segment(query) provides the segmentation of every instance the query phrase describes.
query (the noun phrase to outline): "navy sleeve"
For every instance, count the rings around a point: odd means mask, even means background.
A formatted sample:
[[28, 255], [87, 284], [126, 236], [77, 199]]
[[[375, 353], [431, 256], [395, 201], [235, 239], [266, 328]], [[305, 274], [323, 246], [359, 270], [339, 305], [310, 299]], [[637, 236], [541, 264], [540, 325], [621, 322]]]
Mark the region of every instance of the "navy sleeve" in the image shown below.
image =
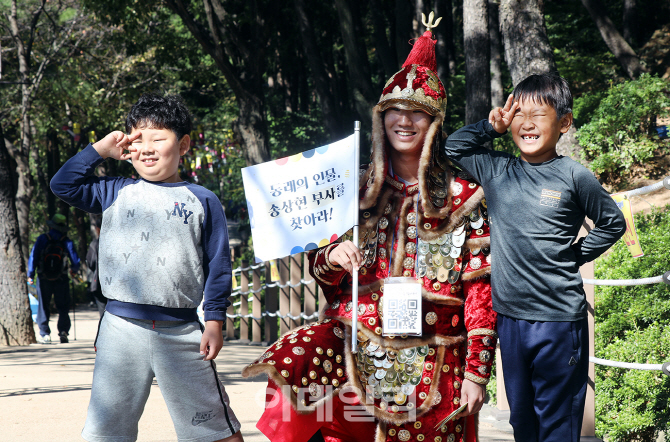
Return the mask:
[[204, 301], [203, 308], [205, 321], [213, 320], [226, 321], [226, 310], [231, 303], [228, 299], [231, 293], [232, 283], [232, 272], [227, 225], [224, 210], [218, 198], [210, 191], [200, 186], [194, 185], [189, 185], [189, 189], [199, 198], [205, 210], [205, 215], [201, 240], [203, 252], [203, 270], [205, 278], [204, 291]]
[[101, 213], [114, 202], [120, 189], [128, 183], [135, 180], [113, 177], [98, 177], [94, 175], [95, 168], [104, 161], [90, 143], [86, 148], [67, 161], [54, 176], [50, 184], [53, 193], [68, 204], [90, 213]]
[[[504, 135], [497, 132], [487, 120], [482, 120], [476, 123], [465, 126], [449, 136], [445, 143], [445, 152], [448, 158], [456, 163], [482, 184], [489, 181], [502, 172], [502, 167], [511, 159], [511, 155], [487, 149], [483, 145], [487, 142]], [[504, 157], [504, 162], [497, 161], [498, 157]]]
[[34, 279], [37, 268], [39, 264], [40, 254], [41, 256], [42, 251], [46, 245], [47, 239], [46, 235], [43, 234], [39, 236], [34, 244], [29, 257], [28, 266], [28, 277]]
[[592, 174], [586, 169], [582, 167], [577, 169], [574, 176], [575, 184], [579, 198], [579, 203], [582, 207], [586, 216], [593, 221], [594, 227], [586, 236], [575, 243], [572, 247], [575, 252], [577, 264], [580, 265], [593, 260], [609, 249], [626, 232], [626, 223], [623, 214], [612, 198]]
[[68, 239], [65, 242], [66, 248], [68, 252], [70, 260], [72, 264], [71, 270], [74, 272], [78, 272], [80, 265], [80, 259], [77, 253], [72, 240]]

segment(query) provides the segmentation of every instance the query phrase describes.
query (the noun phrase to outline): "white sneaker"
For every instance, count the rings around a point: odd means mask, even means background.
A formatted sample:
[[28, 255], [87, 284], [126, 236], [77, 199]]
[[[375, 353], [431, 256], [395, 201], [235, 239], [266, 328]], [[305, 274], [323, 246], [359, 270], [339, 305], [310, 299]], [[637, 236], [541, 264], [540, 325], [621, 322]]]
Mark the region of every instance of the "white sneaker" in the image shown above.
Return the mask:
[[50, 335], [43, 335], [45, 336], [40, 336], [37, 338], [37, 342], [43, 344], [51, 344], [51, 339]]

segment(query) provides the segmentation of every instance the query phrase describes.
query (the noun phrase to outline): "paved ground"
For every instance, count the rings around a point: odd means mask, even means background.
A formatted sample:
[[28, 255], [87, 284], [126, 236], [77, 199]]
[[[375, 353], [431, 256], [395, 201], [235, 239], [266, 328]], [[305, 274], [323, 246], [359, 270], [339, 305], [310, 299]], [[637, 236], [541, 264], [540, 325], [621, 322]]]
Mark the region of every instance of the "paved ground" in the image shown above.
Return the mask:
[[[81, 306], [76, 315], [76, 341], [73, 328], [70, 335], [71, 342], [67, 344], [35, 345], [24, 347], [0, 347], [0, 442], [33, 442], [47, 440], [51, 442], [66, 442], [83, 440], [79, 435], [85, 419], [90, 390], [95, 355], [93, 345], [98, 323], [98, 313]], [[242, 378], [240, 374], [242, 368], [263, 352], [264, 348], [227, 342], [216, 360], [219, 373], [231, 399], [231, 403], [242, 424], [242, 431], [247, 442], [267, 442], [266, 438], [254, 427], [262, 412], [265, 381], [261, 378], [250, 380]], [[139, 442], [158, 442], [177, 441], [169, 415], [158, 386], [154, 384], [139, 427]], [[512, 441], [511, 429], [507, 423], [494, 418], [495, 411], [487, 406], [480, 417], [480, 435], [483, 442]], [[55, 329], [56, 314], [52, 319], [52, 325]], [[54, 332], [52, 338], [58, 339]]]

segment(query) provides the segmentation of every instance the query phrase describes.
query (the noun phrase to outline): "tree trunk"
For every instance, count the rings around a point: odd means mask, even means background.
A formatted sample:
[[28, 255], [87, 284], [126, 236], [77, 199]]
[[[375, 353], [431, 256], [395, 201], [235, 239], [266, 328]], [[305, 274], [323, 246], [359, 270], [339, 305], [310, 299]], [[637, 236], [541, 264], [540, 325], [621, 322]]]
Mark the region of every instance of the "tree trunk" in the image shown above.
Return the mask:
[[424, 0], [414, 0], [414, 12], [412, 16], [412, 26], [413, 30], [414, 38], [417, 38], [421, 36], [425, 30], [425, 28], [421, 21], [422, 13], [428, 16], [425, 11]]
[[60, 167], [59, 161], [59, 156], [58, 135], [57, 131], [52, 129], [47, 132], [46, 149], [46, 176], [44, 185], [47, 204], [47, 212], [50, 219], [56, 212], [56, 197], [49, 189], [49, 184], [51, 179]]
[[251, 95], [241, 95], [237, 94], [236, 97], [239, 108], [238, 118], [233, 124], [234, 131], [239, 139], [241, 139], [245, 147], [244, 153], [247, 165], [253, 165], [269, 161], [270, 157], [267, 142], [267, 126], [264, 112], [262, 102], [258, 97]]
[[404, 63], [411, 49], [409, 42], [412, 37], [412, 21], [411, 19], [414, 9], [410, 0], [395, 0], [395, 31], [394, 36], [395, 40], [396, 56], [399, 65], [398, 68]]
[[384, 78], [387, 79], [400, 69], [400, 65], [398, 62], [387, 37], [386, 32], [387, 27], [382, 10], [382, 5], [380, 0], [371, 0], [370, 5], [370, 10], [373, 26], [373, 36], [375, 43], [375, 52], [384, 70]]
[[267, 45], [260, 38], [261, 32], [244, 33], [242, 23], [246, 23], [254, 29], [262, 29], [261, 16], [257, 13], [255, 1], [248, 4], [249, 15], [231, 21], [220, 0], [203, 0], [207, 24], [197, 22], [194, 13], [190, 11], [188, 3], [181, 0], [166, 0], [166, 5], [179, 16], [196, 40], [213, 59], [234, 93], [238, 107], [238, 118], [233, 124], [237, 137], [243, 144], [247, 164], [251, 165], [269, 161], [270, 157], [269, 152], [267, 122], [264, 110], [263, 75], [265, 64], [264, 49]]
[[33, 326], [30, 306], [26, 286], [26, 268], [22, 252], [20, 232], [15, 207], [11, 174], [9, 167], [10, 161], [8, 152], [4, 142], [4, 136], [0, 124], [0, 217], [4, 220], [0, 224], [0, 345], [28, 345], [36, 342]]
[[488, 24], [487, 0], [463, 0], [463, 18], [466, 88], [466, 105], [465, 124], [471, 124], [487, 117], [491, 107], [490, 64], [490, 50]]
[[543, 11], [544, 0], [502, 0], [500, 7], [500, 19], [506, 60], [514, 86], [526, 77], [532, 74], [555, 72], [556, 68], [551, 47], [547, 37]]
[[294, 6], [296, 13], [296, 17], [300, 30], [305, 56], [307, 59], [314, 83], [324, 121], [324, 125], [332, 140], [339, 139], [342, 134], [342, 126], [340, 120], [340, 110], [337, 105], [331, 91], [330, 82], [321, 56], [321, 52], [317, 46], [315, 33], [306, 11], [304, 0], [294, 0]]
[[597, 27], [603, 39], [610, 50], [616, 57], [626, 73], [632, 80], [647, 71], [640, 62], [639, 58], [635, 52], [618, 31], [606, 13], [605, 5], [599, 0], [581, 0]]
[[447, 78], [455, 72], [456, 64], [455, 57], [454, 36], [453, 31], [454, 27], [454, 23], [452, 15], [452, 4], [451, 0], [434, 0], [433, 7], [437, 17], [443, 17], [439, 26], [433, 30], [437, 40], [436, 47], [436, 54], [438, 70], [437, 74], [443, 83], [446, 83]]
[[489, 0], [488, 6], [490, 53], [491, 90], [491, 108], [504, 106], [505, 101], [502, 80], [502, 50], [499, 25], [499, 4]]
[[623, 21], [623, 37], [632, 47], [637, 45], [638, 33], [639, 28], [638, 25], [637, 9], [636, 0], [624, 0]]
[[349, 3], [349, 0], [334, 0], [338, 13], [341, 33], [344, 45], [344, 50], [347, 67], [350, 88], [356, 111], [361, 119], [367, 120], [371, 110], [375, 103], [374, 94], [371, 79], [369, 64], [365, 47], [361, 41], [356, 36], [356, 30], [355, 17]]
[[[24, 261], [27, 262], [29, 254], [28, 246], [30, 229], [29, 218], [29, 211], [34, 189], [34, 184], [29, 165], [29, 157], [32, 141], [30, 115], [31, 105], [30, 86], [31, 82], [30, 73], [30, 47], [26, 48], [19, 32], [17, 4], [16, 0], [12, 0], [10, 16], [8, 16], [11, 35], [17, 46], [17, 56], [19, 64], [19, 77], [22, 83], [21, 88], [21, 142], [19, 147], [16, 151], [14, 159], [17, 164], [18, 185], [15, 202], [18, 219], [19, 230], [21, 237], [21, 244]], [[41, 7], [33, 16], [32, 33], [42, 9]]]

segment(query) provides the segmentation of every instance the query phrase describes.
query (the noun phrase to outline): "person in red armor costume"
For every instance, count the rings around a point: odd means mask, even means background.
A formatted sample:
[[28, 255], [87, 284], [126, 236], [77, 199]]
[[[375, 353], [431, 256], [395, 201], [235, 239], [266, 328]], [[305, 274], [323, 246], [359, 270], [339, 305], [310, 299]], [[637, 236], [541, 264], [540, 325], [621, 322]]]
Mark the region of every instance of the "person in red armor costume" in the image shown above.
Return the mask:
[[[491, 306], [489, 231], [485, 197], [480, 186], [446, 159], [442, 150], [446, 92], [436, 73], [432, 13], [426, 33], [418, 39], [402, 69], [389, 79], [373, 112], [372, 148], [371, 163], [361, 169], [359, 243], [358, 249], [346, 234], [335, 243], [309, 253], [310, 274], [318, 281], [328, 303], [320, 315], [320, 321], [289, 331], [243, 371], [243, 376], [269, 375], [266, 409], [257, 426], [271, 441], [329, 441], [408, 441], [455, 442], [476, 440], [476, 415], [482, 406], [494, 356], [496, 341], [496, 315]], [[413, 277], [422, 282], [422, 332], [420, 336], [387, 336], [383, 334], [385, 279], [398, 276]], [[352, 308], [358, 308], [357, 349], [351, 350]], [[352, 270], [359, 270], [359, 304], [352, 306]], [[468, 406], [453, 419], [442, 422], [463, 403]]]

